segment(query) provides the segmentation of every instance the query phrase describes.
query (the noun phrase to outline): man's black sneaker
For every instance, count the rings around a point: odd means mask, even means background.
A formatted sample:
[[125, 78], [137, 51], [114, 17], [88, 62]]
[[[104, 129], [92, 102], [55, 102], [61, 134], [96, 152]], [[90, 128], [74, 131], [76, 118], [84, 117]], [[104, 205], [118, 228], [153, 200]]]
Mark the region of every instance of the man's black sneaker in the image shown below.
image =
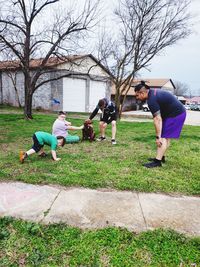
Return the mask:
[[[148, 161], [156, 161], [156, 158], [148, 158]], [[164, 163], [166, 162], [165, 157], [166, 156], [163, 156], [161, 162]]]
[[149, 163], [143, 164], [144, 167], [149, 168], [162, 167], [161, 161], [156, 160], [158, 161], [153, 161]]
[[97, 138], [97, 141], [105, 141], [106, 139], [106, 137], [99, 136], [101, 137]]

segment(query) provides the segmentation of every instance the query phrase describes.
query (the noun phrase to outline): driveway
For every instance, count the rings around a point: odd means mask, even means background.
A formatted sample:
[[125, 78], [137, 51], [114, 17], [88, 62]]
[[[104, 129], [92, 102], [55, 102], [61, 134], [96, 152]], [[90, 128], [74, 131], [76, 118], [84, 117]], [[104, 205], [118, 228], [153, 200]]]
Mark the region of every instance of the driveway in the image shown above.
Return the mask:
[[189, 125], [193, 125], [200, 126], [200, 111], [195, 111], [187, 110], [187, 115], [185, 124]]
[[[141, 110], [137, 110], [139, 111], [131, 111], [123, 112], [122, 116], [122, 120], [131, 121], [148, 121], [153, 118], [151, 112], [145, 112]], [[185, 123], [187, 125], [200, 126], [200, 111], [195, 111], [187, 110], [187, 115]]]

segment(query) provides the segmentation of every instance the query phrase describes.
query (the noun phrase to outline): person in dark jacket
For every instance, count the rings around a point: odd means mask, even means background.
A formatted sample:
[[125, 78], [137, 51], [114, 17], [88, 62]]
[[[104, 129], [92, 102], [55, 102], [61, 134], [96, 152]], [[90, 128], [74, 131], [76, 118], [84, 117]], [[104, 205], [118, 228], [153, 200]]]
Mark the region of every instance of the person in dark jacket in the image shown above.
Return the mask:
[[165, 154], [170, 144], [170, 139], [174, 138], [175, 139], [179, 139], [180, 135], [186, 116], [186, 112], [185, 108], [181, 102], [170, 92], [159, 89], [152, 89], [143, 81], [135, 87], [136, 99], [143, 101], [147, 101], [148, 106], [153, 116], [154, 123], [155, 129], [155, 136], [157, 148], [157, 153], [155, 158], [149, 158], [150, 163], [143, 164], [148, 168], [161, 167], [165, 160]]
[[102, 114], [100, 116], [99, 128], [100, 132], [100, 137], [96, 140], [98, 141], [102, 141], [106, 140], [105, 132], [107, 125], [111, 123], [112, 127], [112, 138], [111, 142], [114, 146], [116, 143], [116, 127], [117, 113], [115, 105], [112, 101], [110, 101], [106, 98], [102, 98], [104, 99], [100, 99], [96, 107], [92, 113], [89, 118], [89, 120], [92, 120], [97, 114], [100, 109], [102, 112]]

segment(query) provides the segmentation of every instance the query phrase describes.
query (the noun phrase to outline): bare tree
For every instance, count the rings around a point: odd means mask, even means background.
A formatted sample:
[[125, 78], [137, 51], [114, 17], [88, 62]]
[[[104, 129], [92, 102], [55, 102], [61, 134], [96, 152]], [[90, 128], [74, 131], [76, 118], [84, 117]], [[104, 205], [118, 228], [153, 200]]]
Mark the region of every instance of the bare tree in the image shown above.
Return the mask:
[[[0, 0], [1, 11], [0, 12], [0, 50], [3, 55], [4, 51], [10, 58], [18, 60], [20, 69], [22, 70], [24, 77], [25, 103], [24, 108], [24, 115], [28, 118], [32, 118], [32, 98], [35, 91], [43, 84], [52, 80], [46, 75], [48, 71], [45, 67], [51, 57], [53, 56], [61, 58], [72, 53], [72, 51], [77, 51], [77, 45], [96, 24], [96, 17], [99, 10], [99, 0], [85, 0], [82, 10], [80, 12], [77, 6], [72, 6], [62, 14], [48, 15], [48, 8], [56, 4], [58, 5], [59, 0], [34, 0], [30, 1], [22, 0]], [[31, 66], [31, 59], [36, 58], [34, 57], [41, 58], [41, 60], [38, 68], [32, 69]]]
[[115, 85], [116, 90], [115, 99], [116, 104], [121, 113], [121, 109], [124, 104], [120, 105], [120, 100], [124, 94], [123, 100], [126, 97], [133, 79], [137, 77], [140, 70], [149, 68], [152, 59], [168, 47], [173, 45], [182, 39], [187, 37], [190, 33], [189, 22], [190, 24], [190, 16], [187, 11], [191, 0], [119, 0], [119, 6], [115, 9], [114, 14], [117, 21], [115, 29], [112, 33], [104, 34], [99, 43], [99, 53], [103, 63], [114, 76], [113, 82]]
[[9, 71], [8, 69], [7, 74], [11, 81], [13, 85], [15, 93], [17, 103], [18, 107], [22, 108], [20, 107], [22, 107], [20, 100], [19, 94], [19, 90], [17, 86], [17, 77], [18, 71]]
[[178, 81], [174, 81], [175, 87], [175, 95], [180, 96], [182, 96], [187, 95], [190, 91], [189, 86], [185, 83]]

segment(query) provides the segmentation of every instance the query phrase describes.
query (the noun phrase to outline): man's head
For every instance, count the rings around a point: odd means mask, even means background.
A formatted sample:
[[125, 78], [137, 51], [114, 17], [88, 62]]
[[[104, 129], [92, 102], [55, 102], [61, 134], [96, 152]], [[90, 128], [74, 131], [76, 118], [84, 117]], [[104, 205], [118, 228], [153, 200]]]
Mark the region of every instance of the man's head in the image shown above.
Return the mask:
[[62, 136], [57, 136], [58, 144], [58, 146], [62, 146], [63, 147], [65, 145], [66, 141], [64, 137]]
[[63, 121], [66, 117], [66, 112], [63, 111], [59, 111], [58, 113], [58, 117], [59, 119], [63, 119]]
[[148, 98], [148, 94], [150, 87], [147, 85], [146, 85], [144, 81], [141, 81], [141, 83], [135, 86], [135, 90], [136, 98], [137, 100], [146, 101]]
[[99, 108], [102, 110], [105, 108], [106, 104], [104, 99], [100, 99], [98, 103]]

